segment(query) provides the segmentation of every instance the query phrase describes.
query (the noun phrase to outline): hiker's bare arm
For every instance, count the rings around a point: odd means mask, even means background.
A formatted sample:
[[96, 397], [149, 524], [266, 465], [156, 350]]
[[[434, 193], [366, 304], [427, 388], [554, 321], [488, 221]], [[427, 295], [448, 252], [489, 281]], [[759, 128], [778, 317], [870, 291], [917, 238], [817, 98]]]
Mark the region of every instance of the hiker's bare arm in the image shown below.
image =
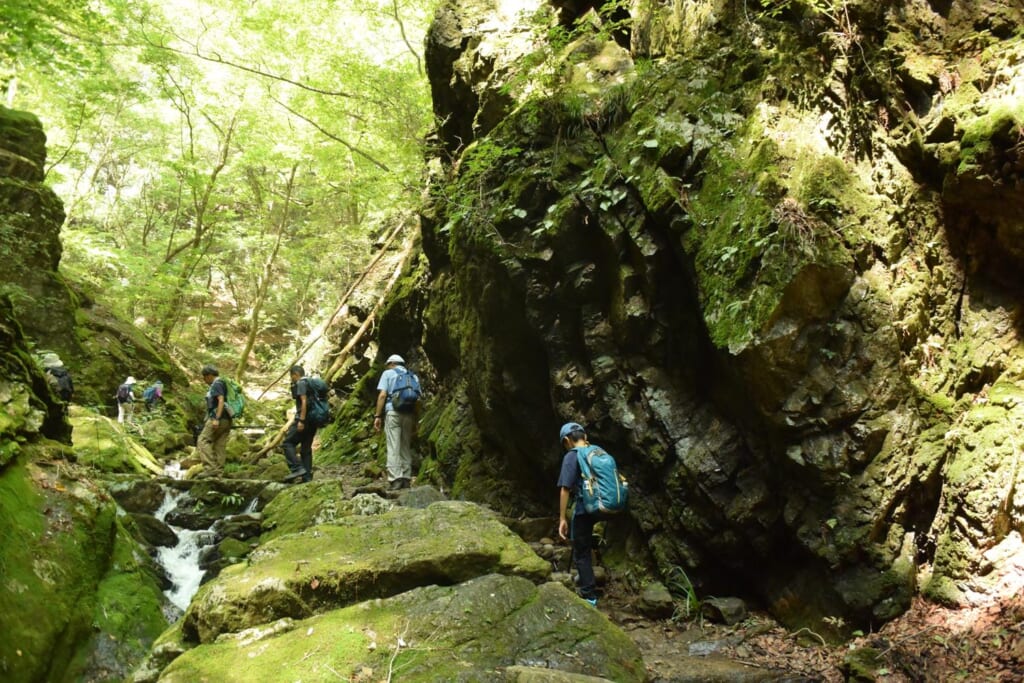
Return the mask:
[[570, 489], [561, 486], [559, 494], [559, 523], [558, 532], [561, 539], [567, 539], [568, 535], [568, 524], [566, 516], [570, 493]]
[[297, 431], [303, 431], [305, 426], [305, 422], [307, 410], [307, 398], [305, 394], [299, 396], [300, 408], [297, 417], [296, 415], [297, 423]]
[[376, 431], [380, 431], [381, 427], [381, 423], [387, 396], [387, 392], [384, 390], [380, 390], [377, 399], [375, 410], [374, 427]]

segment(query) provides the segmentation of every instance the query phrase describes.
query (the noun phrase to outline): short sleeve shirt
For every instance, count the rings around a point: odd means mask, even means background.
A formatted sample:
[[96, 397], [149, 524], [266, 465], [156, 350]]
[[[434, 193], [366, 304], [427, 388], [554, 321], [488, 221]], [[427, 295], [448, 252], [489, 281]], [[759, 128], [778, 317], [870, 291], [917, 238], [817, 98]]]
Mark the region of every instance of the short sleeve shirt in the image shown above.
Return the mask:
[[292, 395], [295, 401], [296, 411], [296, 420], [301, 414], [301, 397], [306, 395], [308, 403], [311, 393], [309, 390], [307, 379], [303, 377], [293, 384], [291, 388]]
[[387, 395], [385, 406], [385, 413], [393, 410], [392, 403], [390, 397], [393, 384], [399, 373], [394, 369], [387, 369], [382, 374], [377, 386], [377, 391], [385, 391]]
[[[208, 416], [212, 418], [216, 418], [217, 406], [218, 404], [217, 397], [221, 396], [226, 398], [227, 390], [226, 384], [222, 379], [218, 378], [213, 381], [210, 386], [206, 395]], [[226, 408], [222, 417], [227, 417]]]
[[558, 481], [558, 487], [569, 489], [575, 493], [579, 486], [581, 477], [579, 465], [577, 457], [577, 450], [574, 448], [567, 452], [563, 459], [560, 473]]

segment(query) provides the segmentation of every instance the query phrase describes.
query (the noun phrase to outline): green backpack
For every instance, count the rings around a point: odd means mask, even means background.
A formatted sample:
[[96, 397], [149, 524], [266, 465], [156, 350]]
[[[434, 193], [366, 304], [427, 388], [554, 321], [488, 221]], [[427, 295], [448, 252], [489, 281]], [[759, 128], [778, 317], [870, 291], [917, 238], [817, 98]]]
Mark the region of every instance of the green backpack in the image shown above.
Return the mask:
[[233, 379], [223, 378], [226, 387], [225, 408], [229, 416], [232, 420], [236, 420], [243, 415], [246, 402], [245, 396], [240, 386]]

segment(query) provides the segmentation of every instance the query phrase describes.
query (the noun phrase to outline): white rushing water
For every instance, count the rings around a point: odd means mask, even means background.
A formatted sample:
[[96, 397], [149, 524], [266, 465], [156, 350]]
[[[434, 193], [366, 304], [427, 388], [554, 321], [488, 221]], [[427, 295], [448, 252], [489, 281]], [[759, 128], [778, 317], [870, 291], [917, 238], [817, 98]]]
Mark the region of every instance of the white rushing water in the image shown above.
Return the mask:
[[173, 462], [166, 463], [164, 467], [164, 475], [172, 479], [178, 480], [182, 479], [184, 474], [178, 461], [171, 461]]
[[[173, 585], [171, 589], [164, 591], [169, 600], [182, 611], [186, 610], [192, 598], [198, 590], [204, 573], [199, 567], [199, 555], [202, 548], [212, 543], [215, 537], [210, 530], [195, 530], [181, 529], [171, 526], [180, 541], [173, 547], [159, 547], [157, 551], [157, 560], [165, 569]], [[187, 493], [178, 491], [167, 491], [163, 502], [159, 509], [154, 513], [157, 518], [164, 522], [167, 515]]]

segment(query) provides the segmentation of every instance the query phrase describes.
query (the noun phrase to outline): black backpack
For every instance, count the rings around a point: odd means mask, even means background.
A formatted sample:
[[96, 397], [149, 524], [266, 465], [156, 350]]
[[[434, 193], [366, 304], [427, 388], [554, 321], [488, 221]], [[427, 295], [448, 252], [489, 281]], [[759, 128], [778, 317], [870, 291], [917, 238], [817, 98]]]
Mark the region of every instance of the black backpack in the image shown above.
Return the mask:
[[321, 427], [331, 422], [331, 411], [328, 399], [329, 393], [329, 387], [325, 381], [318, 377], [306, 377], [307, 389], [307, 405], [306, 422], [312, 426]]
[[52, 378], [51, 383], [58, 395], [65, 401], [69, 400], [73, 394], [73, 383], [69, 372], [63, 367], [51, 368], [46, 371]]
[[117, 400], [122, 403], [127, 402], [131, 400], [131, 389], [129, 384], [123, 384], [118, 387], [116, 395]]

